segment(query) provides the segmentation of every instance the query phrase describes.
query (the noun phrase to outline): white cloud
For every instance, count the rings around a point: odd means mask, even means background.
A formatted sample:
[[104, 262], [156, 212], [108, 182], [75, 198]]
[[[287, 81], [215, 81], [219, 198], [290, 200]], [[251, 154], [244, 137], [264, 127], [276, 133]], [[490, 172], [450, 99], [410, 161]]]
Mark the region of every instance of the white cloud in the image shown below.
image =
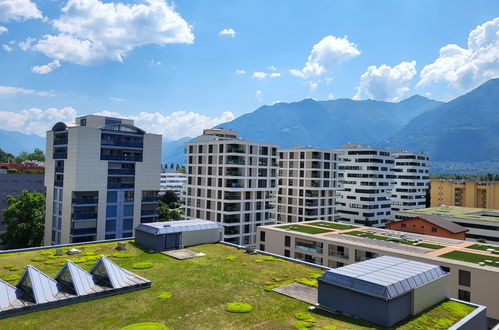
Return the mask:
[[277, 68], [273, 65], [271, 65], [267, 67], [267, 70], [272, 71], [277, 71]]
[[151, 67], [160, 66], [162, 63], [160, 61], [152, 59], [152, 61], [151, 59], [148, 63], [148, 66]]
[[258, 72], [258, 71], [253, 73], [252, 78], [256, 78], [257, 79], [262, 80], [266, 78], [268, 74], [264, 72]]
[[230, 28], [226, 28], [219, 32], [220, 35], [224, 35], [232, 37], [235, 37], [236, 35], [236, 31], [234, 29]]
[[234, 113], [228, 111], [224, 112], [218, 117], [211, 117], [198, 113], [186, 111], [179, 111], [166, 115], [157, 112], [153, 113], [145, 112], [141, 112], [137, 115], [129, 116], [123, 116], [118, 113], [106, 111], [102, 111], [94, 114], [133, 119], [136, 126], [140, 127], [147, 132], [161, 134], [168, 139], [173, 140], [185, 137], [194, 137], [202, 134], [202, 130], [206, 128], [210, 128], [215, 126], [235, 119]]
[[43, 19], [42, 13], [38, 9], [35, 3], [29, 0], [0, 0], [0, 22], [17, 21], [23, 21], [29, 19]]
[[442, 81], [448, 82], [452, 87], [464, 90], [469, 90], [489, 79], [499, 77], [499, 17], [478, 26], [469, 33], [468, 39], [467, 48], [463, 48], [455, 44], [449, 44], [441, 48], [439, 56], [434, 62], [425, 66], [420, 73], [420, 80], [416, 86], [423, 87], [432, 83]]
[[8, 30], [6, 27], [2, 26], [0, 26], [0, 34], [6, 33]]
[[112, 100], [110, 101], [121, 102], [125, 100], [122, 98], [111, 97], [108, 99]]
[[361, 76], [359, 85], [354, 99], [360, 99], [364, 97], [386, 101], [398, 101], [409, 89], [408, 84], [416, 74], [416, 61], [406, 62], [405, 61], [393, 67], [384, 64], [378, 67], [374, 65], [368, 67], [367, 71]]
[[330, 35], [325, 37], [319, 42], [313, 46], [312, 50], [304, 66], [301, 70], [294, 69], [290, 70], [291, 74], [304, 79], [315, 76], [319, 76], [328, 71], [331, 67], [356, 56], [360, 55], [361, 52], [359, 51], [354, 43], [349, 42], [347, 37], [339, 38]]
[[263, 95], [263, 92], [261, 90], [257, 90], [255, 93], [256, 98], [259, 100], [261, 100]]
[[309, 87], [310, 91], [310, 93], [314, 93], [316, 90], [319, 84], [319, 82], [307, 81], [305, 84]]
[[53, 61], [45, 65], [35, 66], [34, 65], [31, 69], [32, 72], [40, 74], [47, 74], [56, 69], [60, 67], [61, 65], [59, 60], [53, 60]]
[[332, 100], [334, 97], [333, 93], [331, 92], [329, 92], [327, 98], [328, 100]]
[[275, 72], [271, 72], [269, 76], [272, 78], [279, 77], [281, 77], [281, 73]]
[[26, 51], [30, 49], [34, 41], [35, 43], [36, 39], [29, 37], [23, 42], [24, 41], [22, 41], [18, 43], [19, 47], [24, 51]]
[[242, 75], [243, 75], [247, 72], [246, 71], [241, 69], [237, 69], [235, 72], [235, 74]]
[[37, 108], [31, 108], [16, 112], [0, 111], [0, 128], [6, 130], [17, 131], [26, 134], [36, 134], [41, 136], [45, 136], [46, 131], [50, 129], [55, 123], [60, 121], [65, 122], [74, 122], [74, 118], [76, 117], [76, 110], [71, 107], [65, 107], [60, 109], [54, 108], [49, 108], [45, 110]]
[[8, 86], [0, 86], [0, 96], [13, 96], [19, 94], [31, 95], [46, 96], [54, 96], [54, 94], [50, 92], [44, 91], [35, 91], [35, 90], [16, 87]]
[[6, 44], [3, 44], [2, 47], [6, 52], [10, 52], [14, 49], [12, 47]]
[[274, 104], [282, 103], [282, 101], [280, 100], [275, 100], [275, 101], [270, 104], [272, 105], [276, 105]]
[[99, 0], [69, 0], [62, 9], [62, 14], [59, 18], [52, 21], [53, 26], [60, 33], [56, 35], [45, 35], [31, 48], [38, 51], [51, 58], [83, 65], [88, 65], [105, 60], [112, 60], [122, 62], [125, 55], [136, 47], [150, 44], [163, 45], [173, 43], [181, 43], [192, 44], [194, 39], [191, 26], [176, 12], [174, 7], [169, 5], [163, 0], [148, 0], [143, 4], [125, 4], [116, 2], [106, 3]]

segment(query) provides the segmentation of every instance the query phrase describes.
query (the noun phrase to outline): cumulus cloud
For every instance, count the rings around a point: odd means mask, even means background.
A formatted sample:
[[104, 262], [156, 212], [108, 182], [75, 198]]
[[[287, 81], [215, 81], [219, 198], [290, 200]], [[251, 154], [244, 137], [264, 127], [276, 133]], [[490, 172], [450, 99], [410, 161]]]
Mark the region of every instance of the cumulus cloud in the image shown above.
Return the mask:
[[467, 90], [473, 88], [487, 80], [492, 78], [499, 77], [499, 17], [478, 26], [470, 32], [468, 37], [467, 48], [463, 48], [455, 44], [448, 44], [440, 49], [439, 56], [434, 62], [425, 66], [420, 73], [420, 80], [416, 86], [423, 87], [435, 82], [444, 81], [448, 82], [453, 87], [463, 90]]
[[125, 100], [122, 98], [111, 97], [108, 99], [112, 100], [110, 101], [121, 102]]
[[236, 31], [234, 29], [230, 28], [226, 28], [222, 30], [218, 33], [221, 35], [233, 37], [237, 36], [236, 35]]
[[268, 74], [264, 72], [258, 72], [258, 71], [253, 73], [252, 78], [256, 78], [257, 79], [262, 80], [266, 78]]
[[35, 66], [31, 67], [31, 71], [35, 73], [42, 74], [47, 74], [56, 69], [60, 67], [61, 65], [59, 60], [53, 60], [53, 61], [45, 65]]
[[88, 65], [105, 60], [112, 60], [122, 62], [125, 55], [135, 47], [151, 44], [162, 45], [174, 43], [181, 43], [192, 44], [194, 39], [191, 26], [176, 12], [174, 7], [169, 5], [163, 0], [148, 0], [143, 4], [127, 4], [115, 2], [105, 3], [99, 0], [69, 0], [62, 9], [62, 14], [59, 18], [52, 21], [54, 27], [59, 33], [55, 35], [45, 35], [31, 48], [40, 52], [51, 58], [83, 65]]
[[305, 84], [309, 87], [310, 91], [310, 93], [314, 93], [316, 90], [319, 84], [319, 82], [307, 81]]
[[10, 52], [14, 49], [12, 47], [6, 44], [3, 44], [2, 47], [6, 52]]
[[256, 98], [259, 100], [261, 100], [263, 95], [263, 92], [261, 90], [257, 90], [255, 93]]
[[273, 65], [271, 65], [267, 67], [268, 70], [273, 71], [277, 71], [277, 68]]
[[272, 78], [279, 77], [281, 77], [281, 73], [277, 72], [273, 72], [268, 75]]
[[50, 92], [44, 91], [35, 91], [35, 90], [16, 87], [8, 86], [0, 86], [0, 96], [14, 96], [18, 94], [30, 95], [47, 96], [54, 96], [54, 94]]
[[235, 74], [242, 75], [243, 75], [247, 72], [246, 71], [241, 69], [237, 69], [235, 72]]
[[331, 67], [349, 59], [358, 56], [361, 52], [358, 50], [356, 45], [348, 40], [347, 36], [340, 38], [330, 35], [325, 37], [319, 42], [313, 46], [312, 50], [304, 66], [301, 70], [293, 69], [289, 71], [292, 75], [306, 79], [307, 78], [321, 75], [328, 71]]
[[162, 64], [161, 61], [155, 60], [153, 59], [148, 62], [148, 66], [151, 67], [160, 66]]
[[6, 33], [8, 30], [6, 27], [2, 26], [0, 26], [0, 34]]
[[29, 37], [24, 41], [22, 41], [18, 43], [19, 48], [24, 51], [26, 51], [30, 49], [32, 45], [36, 40], [36, 39]]
[[43, 17], [42, 13], [38, 9], [35, 3], [30, 0], [0, 0], [0, 22], [17, 21], [22, 21], [30, 19], [42, 19]]
[[23, 110], [19, 112], [0, 111], [0, 128], [6, 130], [17, 131], [26, 134], [36, 134], [41, 136], [45, 136], [46, 131], [50, 129], [55, 123], [60, 121], [65, 122], [74, 122], [74, 118], [76, 117], [76, 110], [71, 107], [58, 108], [49, 108], [45, 110], [37, 108], [31, 108]]
[[409, 89], [408, 84], [416, 74], [416, 61], [406, 62], [405, 61], [393, 67], [384, 64], [378, 67], [374, 65], [368, 67], [367, 71], [360, 77], [360, 84], [357, 88], [357, 92], [353, 99], [360, 99], [364, 97], [386, 101], [398, 101]]

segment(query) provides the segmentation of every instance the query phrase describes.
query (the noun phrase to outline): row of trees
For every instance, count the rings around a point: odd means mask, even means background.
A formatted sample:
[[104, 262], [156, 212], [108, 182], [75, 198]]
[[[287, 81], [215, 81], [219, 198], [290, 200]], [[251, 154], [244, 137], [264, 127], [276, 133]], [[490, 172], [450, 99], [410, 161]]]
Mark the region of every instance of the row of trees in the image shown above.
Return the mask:
[[0, 163], [17, 163], [19, 164], [25, 161], [29, 160], [33, 160], [43, 162], [45, 161], [45, 156], [42, 150], [35, 148], [33, 153], [30, 153], [25, 151], [21, 152], [18, 156], [14, 156], [13, 154], [5, 152], [0, 147]]
[[172, 162], [169, 166], [166, 162], [163, 167], [163, 168], [168, 169], [174, 169], [178, 172], [185, 173], [185, 166], [180, 164], [176, 164]]
[[181, 206], [180, 200], [175, 192], [170, 190], [164, 192], [164, 194], [160, 196], [160, 200], [158, 205], [159, 221], [168, 221], [181, 220], [183, 216], [179, 210]]
[[430, 179], [436, 179], [455, 180], [459, 180], [480, 181], [499, 181], [499, 174], [496, 174], [488, 173], [486, 174], [432, 174], [430, 175]]

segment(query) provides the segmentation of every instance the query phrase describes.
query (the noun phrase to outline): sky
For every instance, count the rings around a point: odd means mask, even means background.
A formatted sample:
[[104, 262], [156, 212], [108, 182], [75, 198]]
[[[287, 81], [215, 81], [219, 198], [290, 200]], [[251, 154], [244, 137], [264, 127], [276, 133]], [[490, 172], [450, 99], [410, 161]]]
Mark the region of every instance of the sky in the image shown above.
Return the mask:
[[342, 98], [369, 99], [396, 102], [416, 94], [437, 100], [448, 101], [499, 75], [499, 1], [423, 0], [419, 1], [247, 0], [178, 0], [174, 2], [161, 0], [102, 1], [98, 0], [0, 0], [0, 129], [44, 136], [46, 131], [57, 121], [73, 122], [75, 116], [95, 113], [135, 119], [136, 125], [171, 140], [200, 134], [202, 129], [228, 121], [262, 106], [311, 98], [325, 100]]

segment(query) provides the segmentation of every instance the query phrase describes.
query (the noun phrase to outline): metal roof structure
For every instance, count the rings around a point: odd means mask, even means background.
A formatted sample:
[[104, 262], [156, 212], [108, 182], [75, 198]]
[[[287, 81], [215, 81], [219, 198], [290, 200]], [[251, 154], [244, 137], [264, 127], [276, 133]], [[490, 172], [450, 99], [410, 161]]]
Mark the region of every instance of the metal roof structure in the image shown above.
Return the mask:
[[177, 233], [181, 232], [199, 230], [214, 229], [218, 229], [221, 225], [216, 222], [206, 220], [196, 219], [191, 220], [184, 220], [174, 221], [160, 222], [142, 223], [138, 225], [135, 229], [156, 235], [162, 235], [172, 233]]
[[106, 257], [102, 255], [92, 268], [90, 274], [72, 262], [67, 260], [54, 279], [29, 264], [15, 287], [5, 282], [0, 279], [0, 318], [37, 310], [37, 305], [46, 305], [41, 308], [53, 307], [73, 303], [80, 299], [88, 300], [90, 296], [97, 294], [101, 297], [108, 294], [116, 294], [116, 291], [131, 291], [151, 286], [150, 281], [120, 267]]
[[326, 271], [319, 279], [324, 282], [335, 285], [351, 289], [369, 295], [378, 297], [389, 300], [402, 295], [420, 286], [447, 275], [439, 266], [405, 259], [388, 256], [380, 257]]

